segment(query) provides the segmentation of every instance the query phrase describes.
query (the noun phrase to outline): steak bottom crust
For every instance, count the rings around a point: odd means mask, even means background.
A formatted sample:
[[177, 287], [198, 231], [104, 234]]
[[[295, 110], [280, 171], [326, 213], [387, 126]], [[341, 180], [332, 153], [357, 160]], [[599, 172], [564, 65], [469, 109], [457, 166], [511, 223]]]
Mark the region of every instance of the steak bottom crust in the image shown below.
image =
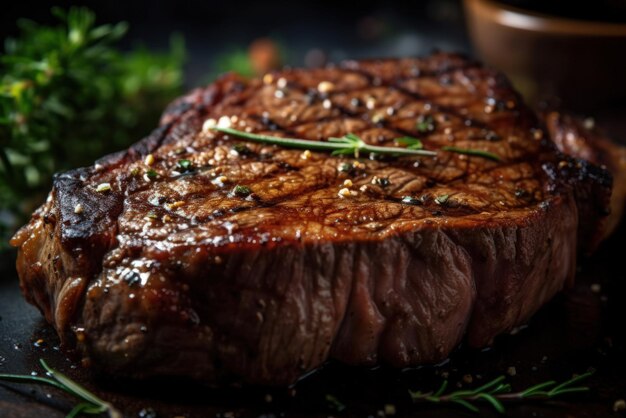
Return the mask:
[[[593, 248], [601, 238], [610, 198], [611, 178], [606, 170], [559, 153], [541, 124], [502, 75], [458, 55], [436, 54], [422, 59], [350, 61], [337, 66], [312, 70], [290, 69], [247, 81], [231, 74], [174, 102], [167, 110], [157, 131], [125, 151], [105, 157], [93, 166], [57, 175], [49, 199], [11, 241], [19, 248], [17, 266], [23, 295], [55, 326], [66, 348], [76, 347], [88, 363], [111, 374], [143, 378], [153, 376], [187, 376], [214, 384], [246, 383], [288, 385], [333, 357], [348, 364], [405, 367], [442, 362], [463, 339], [476, 348], [491, 344], [495, 336], [523, 324], [543, 305], [574, 278], [577, 252]], [[437, 151], [437, 157], [336, 157], [250, 142], [202, 128], [206, 120], [225, 118], [237, 129], [320, 141], [354, 132], [371, 145], [398, 146], [398, 136], [420, 137], [426, 149]], [[497, 153], [498, 161], [441, 149], [446, 145]]]

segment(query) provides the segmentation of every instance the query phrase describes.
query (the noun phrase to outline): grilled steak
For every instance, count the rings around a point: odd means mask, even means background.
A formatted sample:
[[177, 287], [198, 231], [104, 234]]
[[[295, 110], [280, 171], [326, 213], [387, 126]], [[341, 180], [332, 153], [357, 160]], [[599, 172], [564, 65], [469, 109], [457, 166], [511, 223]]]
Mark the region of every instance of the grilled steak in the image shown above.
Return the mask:
[[[463, 339], [476, 348], [489, 345], [496, 336], [526, 322], [533, 313], [574, 278], [577, 251], [590, 249], [599, 241], [609, 202], [611, 177], [603, 168], [559, 154], [539, 121], [502, 75], [458, 55], [436, 54], [426, 58], [349, 62], [319, 70], [283, 70], [249, 82], [231, 74], [176, 101], [168, 108], [158, 129], [128, 150], [102, 158], [93, 166], [56, 175], [49, 199], [11, 242], [20, 249], [17, 264], [24, 294], [56, 328], [66, 346], [79, 348], [87, 363], [113, 374], [137, 377], [180, 374], [213, 383], [288, 384], [332, 358], [354, 365], [415, 366], [443, 361]], [[322, 141], [353, 132], [372, 145], [400, 146], [395, 139], [406, 135], [421, 138], [426, 149], [437, 151], [437, 157], [332, 156], [252, 142], [204, 128], [207, 120], [225, 118], [238, 130]], [[441, 150], [450, 145], [498, 154], [499, 160]]]

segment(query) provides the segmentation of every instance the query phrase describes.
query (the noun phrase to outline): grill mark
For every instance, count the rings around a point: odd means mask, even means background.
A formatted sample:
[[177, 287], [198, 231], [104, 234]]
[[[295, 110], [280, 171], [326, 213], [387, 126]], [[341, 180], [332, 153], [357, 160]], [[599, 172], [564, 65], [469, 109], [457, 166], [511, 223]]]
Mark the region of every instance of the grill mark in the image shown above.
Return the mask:
[[[426, 102], [430, 102], [430, 98], [411, 91], [401, 86], [402, 82], [410, 80], [410, 77], [401, 77], [394, 80], [390, 83], [381, 79], [380, 87], [392, 88], [402, 93], [416, 101]], [[482, 122], [462, 114], [455, 108], [434, 103], [430, 103], [434, 108], [432, 113], [440, 112], [438, 113], [448, 113], [462, 120], [471, 120], [472, 126], [476, 126], [482, 128], [486, 128], [489, 126]], [[434, 76], [467, 69], [467, 68], [462, 66], [460, 67], [454, 67], [439, 74], [435, 72], [431, 72], [429, 76]], [[359, 73], [358, 74], [366, 76], [371, 85], [373, 78], [369, 73], [364, 70], [353, 69], [352, 71]], [[371, 90], [371, 87], [360, 90], [365, 91]], [[478, 68], [478, 64], [468, 68]], [[423, 77], [422, 73], [417, 77]], [[350, 91], [350, 93], [354, 93], [354, 91]]]
[[[481, 167], [474, 173], [470, 173], [472, 156], [463, 161], [455, 163], [462, 174], [451, 177], [449, 173], [444, 173], [447, 164], [444, 159], [432, 166], [419, 165], [419, 167], [405, 166], [404, 168], [410, 175], [441, 179], [441, 181], [428, 181], [421, 192], [445, 185], [459, 190], [471, 197], [477, 198], [483, 201], [489, 201], [489, 196], [460, 186], [467, 183], [469, 175], [481, 172], [486, 176], [494, 169], [507, 169], [511, 164], [501, 164], [496, 167]], [[384, 129], [394, 134], [415, 136], [414, 132], [392, 126], [386, 118], [382, 123], [374, 124], [363, 117], [363, 113], [358, 110], [352, 111], [344, 106], [333, 104], [334, 109], [339, 112], [339, 116], [318, 117], [315, 121], [304, 122], [286, 126], [273, 119], [272, 114], [281, 106], [270, 108], [269, 118], [258, 114], [249, 114], [245, 117], [260, 123], [270, 130], [277, 130], [289, 136], [295, 136], [295, 130], [314, 123], [330, 123], [343, 120], [347, 117], [361, 120], [367, 124], [364, 128], [355, 130], [355, 134], [360, 135], [373, 128]], [[334, 186], [338, 177], [309, 187], [302, 188], [270, 200], [258, 200], [250, 206], [236, 206], [215, 216], [211, 215], [198, 219], [200, 223], [226, 218], [234, 213], [240, 213], [259, 208], [271, 208], [294, 198], [313, 194], [318, 191]], [[430, 103], [432, 107], [428, 114], [448, 114], [462, 121], [470, 120], [472, 126], [481, 129], [487, 129], [489, 125], [459, 113], [452, 107], [431, 103], [422, 96], [399, 85], [411, 77], [398, 77], [389, 81], [383, 80], [375, 87], [393, 89], [406, 98], [408, 104], [418, 101]], [[238, 184], [254, 186], [255, 182], [271, 179], [290, 171], [303, 175], [301, 169], [288, 165], [289, 157], [281, 158], [271, 155], [269, 162], [279, 165], [280, 170], [257, 177], [248, 181], [240, 180]], [[333, 95], [340, 94], [354, 95], [371, 91], [374, 77], [365, 71], [355, 70], [346, 70], [345, 75], [354, 74], [365, 78], [370, 85], [363, 88], [348, 88], [334, 91], [328, 97], [332, 100]], [[241, 99], [237, 104], [243, 109], [260, 94], [264, 84], [249, 84], [245, 89]], [[462, 216], [467, 213], [475, 213], [480, 211], [470, 206], [459, 206], [460, 209], [440, 208], [445, 215], [451, 217]], [[307, 95], [310, 89], [300, 83], [298, 73], [291, 73], [295, 79], [289, 81], [288, 89], [303, 96]], [[372, 205], [378, 202], [402, 204], [398, 198], [389, 198], [385, 195], [374, 200], [369, 196]], [[226, 170], [235, 166], [240, 168], [243, 164], [236, 162], [218, 164]], [[447, 73], [462, 70], [464, 66], [454, 66], [437, 73]], [[363, 174], [368, 177], [374, 174], [368, 166]], [[251, 160], [260, 160], [258, 152], [250, 156]], [[402, 160], [394, 160], [396, 167], [402, 167]], [[530, 203], [526, 200], [515, 205], [521, 207]], [[218, 107], [224, 102], [218, 101], [213, 105]], [[210, 109], [206, 109], [206, 116], [211, 114]], [[404, 120], [396, 117], [389, 121]], [[420, 76], [426, 76], [426, 72], [422, 71]], [[498, 210], [490, 205], [489, 210]], [[228, 108], [233, 107], [233, 103], [229, 103]], [[383, 163], [392, 159], [383, 159]], [[481, 207], [481, 212], [488, 209]], [[422, 206], [427, 210], [432, 208]]]

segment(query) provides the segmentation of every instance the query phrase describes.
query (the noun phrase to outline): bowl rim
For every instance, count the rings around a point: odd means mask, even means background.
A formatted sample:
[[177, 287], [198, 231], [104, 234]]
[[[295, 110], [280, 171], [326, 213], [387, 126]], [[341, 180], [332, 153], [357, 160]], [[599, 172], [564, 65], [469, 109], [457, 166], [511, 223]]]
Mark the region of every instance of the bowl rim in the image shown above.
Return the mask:
[[524, 9], [490, 0], [464, 0], [466, 12], [470, 11], [477, 14], [486, 15], [488, 19], [496, 22], [501, 25], [529, 31], [553, 34], [572, 35], [618, 37], [626, 36], [626, 24], [610, 22], [592, 21], [561, 17]]

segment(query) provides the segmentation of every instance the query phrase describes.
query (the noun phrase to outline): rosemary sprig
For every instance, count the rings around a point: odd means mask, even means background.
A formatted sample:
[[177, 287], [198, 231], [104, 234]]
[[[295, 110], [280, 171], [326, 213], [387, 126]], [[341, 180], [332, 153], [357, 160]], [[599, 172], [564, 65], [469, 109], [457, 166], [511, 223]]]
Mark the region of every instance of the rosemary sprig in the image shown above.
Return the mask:
[[0, 381], [5, 381], [19, 383], [35, 383], [44, 384], [55, 387], [80, 399], [82, 402], [76, 405], [66, 416], [66, 418], [73, 418], [81, 414], [87, 414], [96, 415], [105, 413], [110, 418], [122, 418], [122, 414], [114, 406], [98, 397], [65, 375], [49, 367], [42, 358], [40, 362], [49, 377], [42, 377], [27, 375], [5, 374], [0, 374]]
[[287, 138], [250, 133], [226, 127], [215, 126], [211, 129], [227, 134], [257, 142], [276, 145], [291, 148], [321, 151], [331, 151], [331, 155], [354, 155], [357, 159], [360, 153], [368, 153], [394, 155], [407, 155], [436, 156], [437, 152], [419, 149], [392, 147], [376, 146], [365, 143], [361, 138], [356, 135], [351, 133], [339, 138], [333, 137], [328, 138], [328, 141], [319, 141], [291, 138]]
[[[341, 137], [331, 137], [326, 141], [318, 141], [257, 134], [222, 126], [214, 125], [211, 129], [227, 134], [257, 142], [276, 145], [291, 148], [321, 151], [331, 151], [331, 155], [354, 155], [357, 159], [361, 152], [366, 153], [394, 155], [416, 155], [433, 157], [438, 154], [434, 151], [423, 150], [421, 141], [416, 138], [409, 137], [395, 138], [396, 142], [407, 145], [406, 148], [369, 145], [352, 132]], [[487, 151], [449, 146], [443, 146], [441, 150], [463, 154], [477, 156], [500, 162], [500, 157], [493, 153]]]
[[404, 137], [395, 138], [394, 141], [401, 144], [405, 145], [409, 149], [422, 149], [423, 145], [420, 139], [408, 136], [404, 136]]
[[487, 402], [499, 413], [505, 413], [504, 402], [527, 400], [546, 400], [566, 394], [584, 392], [590, 389], [585, 386], [574, 386], [579, 382], [591, 376], [594, 372], [588, 372], [572, 378], [559, 384], [553, 380], [547, 381], [518, 392], [512, 392], [511, 385], [505, 382], [505, 376], [500, 376], [475, 389], [460, 390], [446, 393], [448, 381], [444, 380], [440, 387], [435, 392], [408, 391], [413, 402], [451, 403], [459, 405], [473, 412], [480, 412], [475, 404], [480, 401]]
[[333, 395], [331, 394], [326, 394], [325, 398], [327, 403], [328, 407], [338, 412], [341, 412], [346, 409], [346, 405], [343, 403]]
[[474, 156], [477, 156], [489, 159], [495, 161], [499, 161], [502, 159], [497, 155], [487, 151], [475, 149], [463, 148], [458, 147], [454, 146], [445, 146], [440, 149], [445, 151]]

